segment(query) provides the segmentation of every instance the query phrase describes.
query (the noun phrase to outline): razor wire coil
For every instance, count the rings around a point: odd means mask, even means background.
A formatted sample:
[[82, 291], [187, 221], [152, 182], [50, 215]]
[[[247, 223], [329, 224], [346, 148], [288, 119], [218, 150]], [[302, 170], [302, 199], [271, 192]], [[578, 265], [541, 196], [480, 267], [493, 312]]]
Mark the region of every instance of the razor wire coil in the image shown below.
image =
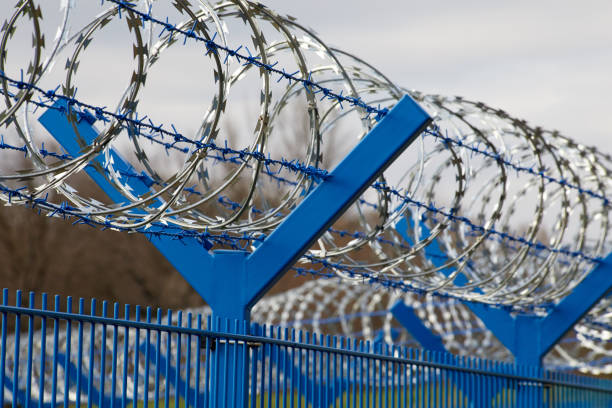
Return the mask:
[[[15, 158], [6, 159], [0, 173], [1, 198], [8, 203], [28, 204], [56, 216], [76, 217], [78, 223], [157, 236], [198, 239], [206, 247], [249, 248], [276, 227], [315, 185], [325, 179], [331, 164], [325, 161], [327, 139], [335, 139], [331, 129], [347, 125], [357, 137], [337, 141], [351, 146], [374, 126], [404, 93], [408, 93], [431, 113], [436, 125], [426, 131], [413, 152], [405, 155], [358, 200], [352, 211], [359, 228], [333, 227], [301, 261], [296, 269], [405, 290], [438, 293], [475, 301], [526, 308], [553, 303], [567, 294], [610, 251], [609, 220], [610, 158], [592, 148], [580, 146], [564, 136], [531, 126], [485, 104], [404, 90], [359, 58], [326, 45], [309, 29], [258, 4], [239, 0], [216, 3], [177, 1], [171, 6], [185, 21], [174, 24], [169, 17], [156, 17], [153, 2], [108, 0], [111, 5], [70, 35], [68, 26], [81, 6], [65, 2], [58, 33], [49, 53], [46, 49], [41, 6], [33, 0], [18, 1], [15, 12], [4, 25], [0, 47], [0, 79], [4, 101], [0, 121], [10, 129], [0, 144], [0, 154], [21, 153], [32, 167], [13, 169]], [[212, 65], [216, 91], [193, 138], [137, 114], [149, 72], [172, 48], [189, 45], [189, 41], [197, 42]], [[113, 109], [77, 100], [76, 78], [86, 50], [105, 27], [124, 20], [134, 41], [134, 73]], [[45, 149], [45, 136], [31, 122], [36, 109], [57, 109], [56, 101], [64, 102], [66, 119], [75, 125], [84, 120], [103, 127], [94, 143], [84, 143], [79, 156]], [[254, 79], [261, 82], [258, 87], [259, 111], [248, 146], [239, 138], [218, 143], [231, 101], [228, 90]], [[69, 182], [98, 157], [104, 157], [103, 175], [126, 199], [118, 204], [78, 193]], [[307, 122], [306, 138], [295, 141], [300, 158], [274, 159], [283, 136], [276, 128], [285, 114], [302, 110]], [[29, 68], [8, 65], [7, 49], [25, 16], [31, 20], [34, 45]], [[253, 38], [254, 49], [229, 46], [227, 24], [235, 24], [242, 21]], [[154, 163], [156, 145], [164, 152], [172, 151], [179, 163], [167, 171]], [[121, 146], [134, 170], [115, 170], [109, 152]], [[132, 192], [126, 180], [146, 177], [152, 192], [142, 196]], [[53, 81], [53, 64], [66, 54], [65, 79], [58, 88]], [[442, 266], [433, 264], [426, 250], [437, 241], [448, 260]], [[394, 227], [401, 218], [412, 219], [408, 242]], [[460, 287], [453, 282], [458, 273], [466, 276], [469, 283]], [[291, 60], [298, 71], [281, 66]], [[8, 73], [19, 69], [20, 80]], [[443, 197], [437, 191], [455, 190]], [[455, 268], [449, 277], [443, 272]]]

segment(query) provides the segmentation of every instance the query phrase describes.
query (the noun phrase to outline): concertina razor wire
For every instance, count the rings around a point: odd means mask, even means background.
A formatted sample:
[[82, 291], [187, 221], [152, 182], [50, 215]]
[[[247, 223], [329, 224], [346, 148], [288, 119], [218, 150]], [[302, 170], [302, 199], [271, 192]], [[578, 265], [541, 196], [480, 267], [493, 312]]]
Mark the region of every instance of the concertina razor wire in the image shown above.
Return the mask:
[[[434, 124], [355, 204], [339, 222], [320, 238], [295, 268], [300, 272], [400, 289], [521, 308], [531, 308], [554, 303], [569, 293], [610, 250], [609, 221], [610, 157], [554, 132], [543, 130], [482, 103], [406, 90], [360, 58], [325, 44], [312, 30], [259, 4], [239, 0], [215, 3], [179, 0], [170, 5], [146, 1], [59, 2], [61, 6], [20, 0], [2, 28], [0, 62], [3, 102], [0, 124], [8, 127], [0, 144], [0, 198], [7, 204], [31, 205], [51, 216], [63, 217], [108, 229], [199, 239], [205, 247], [250, 249], [272, 231], [334, 165], [339, 152], [348, 151], [407, 92], [434, 117]], [[70, 123], [95, 122], [100, 136], [92, 143], [83, 143], [78, 158], [53, 148], [54, 142], [35, 120], [44, 109], [61, 109]], [[143, 115], [147, 112], [176, 113], [171, 102], [150, 97], [157, 87], [187, 94], [206, 79], [210, 79], [209, 103], [198, 94], [200, 112], [188, 133]], [[81, 170], [103, 157], [102, 174], [126, 199], [118, 205], [82, 186]], [[245, 117], [242, 92], [258, 103], [248, 138], [235, 130], [237, 118]], [[96, 51], [104, 52], [105, 39], [121, 50], [101, 70]], [[110, 151], [119, 150], [133, 168], [122, 172], [114, 169]], [[442, 266], [434, 265], [426, 252], [435, 242], [448, 259]], [[152, 191], [140, 196], [129, 187], [129, 178], [143, 179]], [[91, 102], [104, 86], [117, 91], [106, 105]], [[230, 33], [235, 31], [240, 39], [251, 37], [254, 48], [231, 45]], [[408, 242], [395, 228], [401, 219], [409, 219]], [[125, 68], [126, 86], [118, 85], [118, 68]], [[46, 17], [58, 31], [50, 43]], [[164, 63], [182, 67], [181, 74], [163, 68]], [[454, 284], [459, 273], [467, 277], [467, 285]], [[188, 78], [192, 64], [199, 79]], [[33, 47], [18, 46], [33, 38]], [[168, 226], [163, 232], [151, 226]]]

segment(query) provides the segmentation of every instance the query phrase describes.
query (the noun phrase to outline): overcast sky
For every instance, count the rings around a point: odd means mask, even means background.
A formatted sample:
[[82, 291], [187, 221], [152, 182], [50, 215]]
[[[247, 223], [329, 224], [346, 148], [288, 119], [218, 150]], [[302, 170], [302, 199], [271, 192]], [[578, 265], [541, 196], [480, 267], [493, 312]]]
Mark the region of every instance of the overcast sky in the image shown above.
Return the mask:
[[[428, 93], [462, 96], [504, 109], [514, 116], [528, 120], [531, 124], [558, 130], [581, 143], [597, 146], [601, 151], [611, 153], [612, 119], [610, 97], [612, 93], [612, 0], [588, 0], [580, 2], [563, 0], [519, 0], [500, 2], [477, 0], [408, 1], [322, 0], [295, 1], [281, 0], [259, 0], [281, 14], [291, 14], [304, 25], [313, 28], [326, 43], [355, 54], [378, 68], [400, 85]], [[122, 64], [131, 64], [132, 41], [109, 41], [108, 37], [96, 35], [95, 50], [90, 50], [79, 71], [79, 90], [81, 97], [91, 98], [93, 103], [108, 104], [102, 96], [108, 94], [115, 99], [121, 94], [111, 82], [132, 75]], [[209, 91], [203, 88], [205, 83], [215, 84], [203, 75], [199, 64], [191, 77], [184, 72], [190, 64], [177, 64], [178, 59], [165, 57], [161, 59], [167, 66], [150, 73], [148, 81], [161, 88], [176, 86], [176, 81], [198, 79], [198, 86], [181, 87], [189, 90], [172, 100], [172, 106], [163, 107], [178, 119], [180, 115], [198, 118], [202, 108], [194, 108], [194, 99], [207, 104]], [[30, 53], [31, 32], [24, 30], [23, 40], [29, 46], [12, 48], [12, 53]], [[143, 104], [141, 108], [163, 122], [169, 120], [155, 111], [159, 103]], [[229, 33], [230, 46], [250, 43], [238, 33]], [[51, 39], [56, 29], [51, 18], [47, 23]], [[167, 72], [176, 72], [179, 65], [182, 73], [168, 81]], [[103, 71], [114, 75], [93, 80], [85, 75], [100, 76]], [[116, 34], [126, 39], [127, 29], [122, 26]], [[91, 1], [96, 14], [100, 9], [99, 2]], [[158, 4], [167, 4], [170, 0], [159, 0]], [[186, 130], [197, 127], [185, 125]]]
[[400, 85], [426, 92], [448, 95], [459, 95], [505, 109], [511, 114], [548, 129], [556, 129], [582, 143], [598, 146], [601, 151], [612, 153], [612, 119], [610, 98], [612, 94], [612, 0], [575, 1], [527, 0], [500, 2], [477, 0], [414, 1], [316, 0], [301, 1], [261, 0], [265, 4], [283, 14], [290, 14], [317, 31], [325, 42], [356, 54], [377, 67]]

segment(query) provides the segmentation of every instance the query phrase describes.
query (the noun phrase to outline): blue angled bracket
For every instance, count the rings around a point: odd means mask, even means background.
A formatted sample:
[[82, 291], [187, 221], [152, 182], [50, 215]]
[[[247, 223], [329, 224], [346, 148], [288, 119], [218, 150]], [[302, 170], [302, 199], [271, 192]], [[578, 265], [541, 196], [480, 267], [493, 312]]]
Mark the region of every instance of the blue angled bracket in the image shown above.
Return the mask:
[[[392, 110], [375, 126], [326, 178], [313, 189], [303, 201], [261, 244], [253, 253], [233, 250], [218, 250], [209, 252], [195, 239], [180, 240], [162, 237], [151, 241], [211, 307], [216, 317], [248, 320], [252, 306], [259, 300], [375, 179], [421, 132], [432, 120], [409, 96], [404, 96]], [[65, 102], [57, 102], [55, 108], [49, 109], [39, 119], [43, 126], [53, 135], [69, 154], [76, 156], [81, 150], [72, 125], [65, 116]], [[103, 169], [103, 160], [100, 156], [97, 160], [85, 169], [98, 185], [117, 203], [126, 201], [107, 179]], [[98, 136], [92, 121], [81, 120], [76, 126], [82, 139], [81, 143], [91, 144]], [[129, 179], [125, 181], [138, 195], [150, 191], [144, 174], [142, 179]], [[116, 152], [111, 152], [113, 167], [116, 171], [130, 168]]]
[[[514, 316], [508, 311], [478, 303], [468, 302], [464, 303], [485, 325], [513, 355], [517, 364], [536, 366], [541, 366], [543, 358], [556, 343], [606, 295], [612, 290], [612, 254], [609, 254], [602, 262], [598, 264], [580, 284], [544, 317], [533, 315], [521, 314]], [[423, 324], [416, 316], [413, 309], [399, 300], [390, 310], [396, 318], [424, 347], [440, 351], [440, 338], [428, 331], [423, 333]], [[428, 257], [436, 267], [442, 266], [448, 259], [435, 239], [427, 248]], [[397, 230], [407, 242], [413, 244], [408, 229], [414, 229], [414, 220], [408, 216], [401, 219], [396, 225]], [[458, 274], [453, 283], [459, 286], [467, 284], [467, 278], [462, 274]], [[430, 232], [424, 224], [420, 222], [421, 230], [425, 236]], [[454, 268], [447, 268], [442, 271], [448, 276], [453, 272]]]

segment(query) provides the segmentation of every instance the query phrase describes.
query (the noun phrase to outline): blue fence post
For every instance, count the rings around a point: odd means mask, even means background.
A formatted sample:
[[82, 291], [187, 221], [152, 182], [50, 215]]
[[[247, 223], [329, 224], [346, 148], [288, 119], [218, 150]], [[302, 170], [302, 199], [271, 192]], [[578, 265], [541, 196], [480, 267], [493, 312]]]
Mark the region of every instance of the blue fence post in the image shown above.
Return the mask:
[[[188, 238], [180, 241], [161, 237], [152, 241], [160, 251], [212, 308], [214, 316], [226, 319], [248, 320], [251, 308], [303, 254], [316, 240], [353, 202], [416, 138], [431, 123], [431, 118], [408, 96], [404, 96], [391, 111], [387, 114], [331, 172], [328, 177], [317, 185], [291, 214], [250, 254], [239, 251], [210, 251], [197, 240]], [[72, 125], [66, 116], [66, 102], [57, 102], [55, 109], [48, 109], [38, 121], [53, 135], [69, 154], [77, 156], [81, 149]], [[122, 203], [124, 198], [105, 177], [103, 157], [97, 157], [93, 166], [87, 166], [85, 171], [115, 202]], [[93, 121], [82, 120], [75, 124], [83, 143], [90, 144], [99, 136], [93, 127]], [[139, 179], [125, 181], [138, 196], [150, 190], [145, 182]], [[114, 167], [118, 170], [129, 170], [129, 165], [116, 152], [110, 151]], [[225, 368], [226, 344], [217, 347], [215, 353], [217, 364]]]
[[466, 304], [471, 309], [508, 349], [514, 355], [516, 364], [535, 365], [540, 367], [543, 358], [558, 341], [604, 297], [612, 288], [612, 254], [610, 254], [591, 271], [580, 284], [545, 316], [525, 315], [512, 316], [506, 311], [478, 304]]
[[[528, 365], [541, 365], [541, 359], [588, 311], [612, 289], [612, 252], [588, 274], [579, 285], [544, 317], [532, 315], [518, 315], [514, 317], [508, 311], [483, 304], [468, 302], [464, 304], [480, 318], [487, 328], [493, 332], [496, 336], [514, 356], [516, 363]], [[445, 255], [440, 249], [436, 240], [427, 248], [434, 266], [439, 266], [445, 263]], [[410, 243], [412, 240], [407, 233], [408, 221], [403, 219], [395, 226], [399, 233]], [[392, 308], [392, 312], [398, 313], [399, 322], [413, 323], [399, 315], [410, 307], [397, 305]], [[420, 336], [423, 324], [419, 321], [419, 325], [414, 332], [418, 341], [422, 337], [424, 342], [423, 347], [427, 347], [427, 337]], [[463, 285], [467, 280], [461, 273], [454, 279], [457, 285]], [[444, 271], [448, 276], [454, 271], [451, 267]], [[429, 231], [421, 224], [421, 228], [426, 235]], [[413, 332], [412, 328], [407, 327], [408, 331]]]
[[[558, 341], [608, 293], [612, 290], [612, 252], [588, 274], [580, 284], [544, 317], [525, 314], [513, 316], [508, 311], [478, 303], [466, 302], [465, 304], [515, 357], [515, 364], [534, 367], [541, 367], [543, 358]], [[390, 309], [394, 316], [413, 336], [424, 347], [436, 350], [440, 347], [440, 338], [430, 332], [416, 316], [413, 309], [399, 301]], [[432, 263], [438, 268], [448, 260], [435, 239], [426, 249]], [[407, 230], [415, 228], [415, 221], [409, 217], [404, 217], [396, 225], [396, 229], [408, 243], [415, 244]], [[460, 286], [468, 282], [466, 277], [459, 273], [453, 282]], [[424, 236], [430, 232], [422, 221], [419, 226]], [[448, 276], [453, 272], [454, 268], [447, 268], [442, 271]], [[541, 393], [532, 395], [541, 397]]]

